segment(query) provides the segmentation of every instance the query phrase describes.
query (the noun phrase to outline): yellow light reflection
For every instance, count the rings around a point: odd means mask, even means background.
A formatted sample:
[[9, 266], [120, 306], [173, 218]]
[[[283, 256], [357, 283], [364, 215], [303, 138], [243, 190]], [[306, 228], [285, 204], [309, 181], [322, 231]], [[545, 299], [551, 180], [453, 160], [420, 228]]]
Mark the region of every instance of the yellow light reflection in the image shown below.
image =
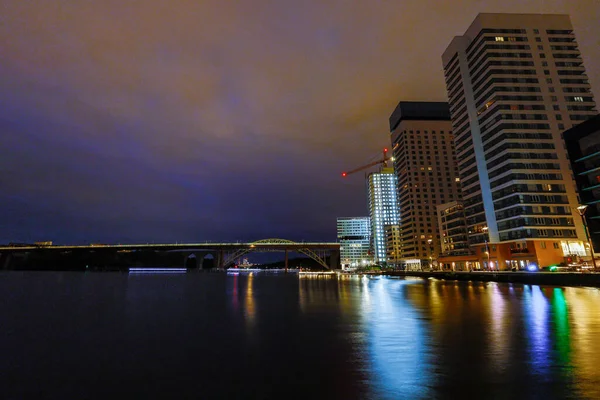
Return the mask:
[[253, 284], [254, 274], [250, 273], [247, 278], [246, 292], [245, 301], [245, 314], [247, 325], [253, 328], [256, 316], [255, 301], [253, 291]]
[[591, 288], [563, 288], [565, 307], [568, 312], [570, 348], [569, 358], [576, 361], [576, 366], [573, 370], [574, 378], [578, 388], [583, 393], [596, 393], [595, 399], [600, 397], [600, 391], [596, 380], [589, 380], [590, 376], [597, 376], [598, 364], [600, 357], [600, 346], [598, 346], [598, 339], [600, 335], [600, 290]]
[[[508, 368], [509, 361], [510, 347], [509, 343], [510, 337], [508, 330], [506, 318], [506, 303], [505, 296], [508, 295], [508, 290], [503, 294], [498, 284], [493, 284], [489, 293], [490, 312], [489, 313], [491, 320], [490, 347], [490, 352], [492, 359], [494, 369], [499, 372], [504, 371]], [[504, 284], [501, 288], [508, 289]]]

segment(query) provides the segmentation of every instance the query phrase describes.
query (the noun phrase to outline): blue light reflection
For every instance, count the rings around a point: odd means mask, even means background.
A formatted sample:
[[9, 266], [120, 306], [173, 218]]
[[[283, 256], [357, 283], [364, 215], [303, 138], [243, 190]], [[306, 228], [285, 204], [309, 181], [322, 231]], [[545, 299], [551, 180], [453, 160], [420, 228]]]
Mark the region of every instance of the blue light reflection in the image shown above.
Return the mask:
[[525, 326], [527, 337], [529, 344], [528, 350], [530, 354], [532, 373], [538, 376], [548, 378], [551, 365], [549, 319], [549, 308], [548, 301], [539, 286], [525, 287], [524, 294], [524, 302]]
[[368, 333], [367, 345], [372, 374], [374, 398], [405, 399], [427, 398], [431, 397], [427, 386], [431, 379], [428, 367], [426, 347], [425, 342], [427, 335], [424, 328], [424, 324], [416, 310], [406, 299], [405, 289], [410, 285], [411, 281], [393, 280], [381, 280], [363, 280], [363, 294], [361, 307], [363, 323]]

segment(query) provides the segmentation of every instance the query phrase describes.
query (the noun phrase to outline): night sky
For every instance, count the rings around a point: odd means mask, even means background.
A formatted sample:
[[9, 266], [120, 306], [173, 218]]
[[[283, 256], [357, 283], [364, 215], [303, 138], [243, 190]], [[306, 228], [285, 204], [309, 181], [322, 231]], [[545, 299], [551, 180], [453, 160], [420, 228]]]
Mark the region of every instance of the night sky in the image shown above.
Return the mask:
[[342, 180], [340, 172], [372, 161], [389, 142], [388, 118], [399, 100], [447, 101], [440, 56], [454, 35], [463, 34], [478, 12], [537, 12], [570, 14], [595, 94], [600, 93], [600, 0], [545, 0], [462, 1], [428, 0], [380, 1], [207, 1], [105, 0], [99, 1], [1, 0], [0, 9], [0, 242], [50, 240], [56, 243], [120, 242], [247, 241], [276, 237], [298, 240], [335, 240], [336, 217], [367, 215], [363, 173]]

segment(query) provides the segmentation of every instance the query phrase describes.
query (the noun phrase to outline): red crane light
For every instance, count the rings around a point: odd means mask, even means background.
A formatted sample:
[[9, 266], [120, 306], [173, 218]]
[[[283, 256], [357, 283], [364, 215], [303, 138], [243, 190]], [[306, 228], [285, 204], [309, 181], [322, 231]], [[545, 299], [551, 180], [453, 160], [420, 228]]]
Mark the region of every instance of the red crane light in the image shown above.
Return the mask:
[[389, 159], [390, 161], [391, 157], [388, 157], [387, 152], [388, 152], [388, 148], [384, 148], [383, 157], [382, 159], [372, 162], [369, 164], [356, 168], [352, 170], [348, 171], [342, 173], [342, 177], [345, 177], [356, 172], [361, 171], [366, 169], [380, 164], [385, 164]]

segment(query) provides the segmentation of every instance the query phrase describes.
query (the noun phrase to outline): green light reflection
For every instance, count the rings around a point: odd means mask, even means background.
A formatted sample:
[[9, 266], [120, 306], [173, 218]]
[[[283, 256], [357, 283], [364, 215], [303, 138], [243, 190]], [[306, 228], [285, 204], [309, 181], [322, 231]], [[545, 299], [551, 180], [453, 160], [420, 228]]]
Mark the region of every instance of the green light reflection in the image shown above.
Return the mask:
[[567, 302], [564, 296], [564, 289], [560, 288], [555, 288], [553, 292], [552, 305], [555, 329], [556, 337], [556, 347], [558, 351], [558, 355], [561, 364], [566, 365], [570, 363], [571, 347], [570, 329], [568, 315], [568, 307]]

